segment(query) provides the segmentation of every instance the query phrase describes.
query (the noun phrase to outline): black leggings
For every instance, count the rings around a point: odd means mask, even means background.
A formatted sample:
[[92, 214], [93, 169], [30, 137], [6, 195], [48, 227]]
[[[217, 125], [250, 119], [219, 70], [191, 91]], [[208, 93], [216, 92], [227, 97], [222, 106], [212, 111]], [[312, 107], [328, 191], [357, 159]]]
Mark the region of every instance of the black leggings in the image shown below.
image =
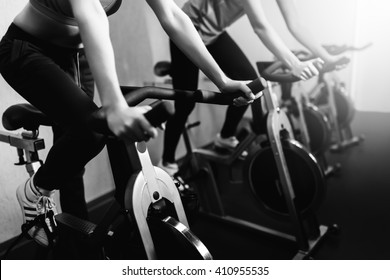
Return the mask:
[[0, 43], [0, 72], [6, 81], [25, 99], [52, 119], [61, 130], [60, 135], [48, 153], [45, 163], [37, 172], [35, 176], [35, 182], [39, 187], [50, 190], [55, 189], [60, 189], [74, 178], [83, 173], [85, 165], [101, 151], [105, 144], [104, 138], [90, 130], [85, 124], [85, 120], [97, 107], [90, 96], [83, 91], [79, 82], [77, 59], [78, 50], [62, 48], [42, 41], [28, 34], [16, 26], [12, 24]]
[[[88, 210], [85, 198], [85, 193], [84, 180], [83, 178], [85, 170], [81, 170], [83, 171], [77, 174], [72, 178], [68, 178], [69, 180], [64, 182], [60, 191], [60, 202], [62, 211], [68, 213], [85, 220], [88, 220], [89, 218]], [[94, 96], [94, 80], [87, 61], [85, 54], [83, 50], [81, 50], [79, 56], [79, 82], [82, 89], [92, 100]], [[62, 135], [66, 132], [59, 126], [53, 126], [53, 139], [54, 143], [59, 139], [61, 139]]]
[[[207, 46], [208, 50], [220, 67], [229, 78], [237, 80], [252, 80], [257, 78], [257, 73], [243, 52], [226, 31], [224, 32], [212, 43]], [[185, 101], [175, 101], [175, 115], [167, 121], [164, 140], [163, 162], [175, 162], [175, 152], [183, 130], [188, 117], [194, 108], [196, 103]], [[196, 90], [198, 86], [198, 80], [199, 70], [172, 42], [170, 43], [172, 72], [171, 73], [173, 85], [174, 89]], [[224, 123], [221, 132], [221, 136], [226, 138], [234, 135], [238, 125], [248, 107], [248, 106], [237, 107], [232, 105], [228, 107]]]

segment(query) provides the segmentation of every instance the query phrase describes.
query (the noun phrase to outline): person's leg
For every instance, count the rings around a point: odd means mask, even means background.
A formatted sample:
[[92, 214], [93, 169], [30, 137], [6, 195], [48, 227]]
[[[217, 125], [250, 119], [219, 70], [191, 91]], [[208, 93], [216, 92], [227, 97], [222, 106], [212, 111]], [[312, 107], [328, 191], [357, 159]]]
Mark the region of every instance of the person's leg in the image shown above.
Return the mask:
[[38, 171], [35, 177], [35, 181], [39, 187], [49, 190], [56, 189], [61, 189], [64, 182], [68, 181], [72, 176], [81, 172], [86, 164], [99, 153], [104, 146], [104, 139], [86, 126], [86, 120], [91, 113], [98, 108], [89, 97], [54, 63], [50, 63], [49, 60], [43, 60], [43, 63], [49, 62], [43, 67], [38, 63], [30, 63], [26, 69], [21, 70], [18, 79], [20, 82], [13, 86], [23, 97], [36, 107], [43, 112], [56, 123], [64, 129], [65, 133], [57, 140], [48, 153], [45, 163]]
[[[60, 202], [62, 211], [70, 214], [82, 219], [88, 220], [88, 212], [85, 197], [85, 193], [83, 176], [85, 171], [84, 169], [78, 174], [76, 174], [64, 183], [60, 191]], [[53, 144], [55, 144], [58, 139], [60, 139], [65, 132], [58, 126], [53, 126]]]
[[[84, 173], [84, 169], [68, 181], [64, 182], [63, 186], [60, 191], [60, 199], [61, 207], [62, 211], [82, 219], [87, 220], [89, 219], [88, 210], [85, 198], [85, 190], [83, 177]], [[71, 77], [79, 76], [80, 80], [80, 86], [83, 91], [93, 100], [94, 94], [94, 80], [87, 61], [85, 54], [82, 49], [79, 54], [79, 62], [78, 60], [79, 68], [79, 75], [73, 71], [69, 73]], [[53, 126], [53, 138], [54, 142], [61, 137], [64, 133], [63, 129], [58, 126]]]
[[[213, 43], [208, 46], [210, 52], [218, 64], [229, 78], [237, 80], [252, 80], [257, 78], [257, 73], [248, 59], [240, 48], [229, 35], [227, 32], [223, 32]], [[225, 120], [220, 133], [222, 138], [227, 138], [234, 136], [239, 123], [248, 107], [249, 106], [243, 106], [239, 107], [232, 105], [227, 108]]]
[[[53, 46], [44, 45], [19, 29], [14, 27], [2, 41], [0, 51], [0, 72], [4, 78], [19, 94], [49, 117], [66, 131], [63, 136], [58, 139], [50, 150], [44, 164], [31, 179], [18, 188], [17, 194], [24, 216], [24, 221], [32, 221], [35, 216], [56, 211], [51, 198], [55, 189], [61, 189], [66, 182], [81, 172], [87, 162], [99, 153], [104, 146], [104, 138], [90, 130], [85, 124], [86, 119], [97, 107], [93, 102], [74, 82], [65, 71], [69, 68], [74, 66], [72, 59], [73, 54]], [[48, 246], [48, 237], [41, 227], [34, 227], [28, 232], [34, 239], [44, 246]], [[50, 231], [53, 224], [47, 225]]]
[[[175, 163], [175, 152], [180, 139], [181, 134], [185, 126], [188, 117], [194, 108], [196, 103], [185, 101], [176, 100], [175, 103], [175, 114], [167, 121], [166, 126], [164, 139], [164, 143], [163, 158], [162, 156], [163, 163]], [[198, 77], [199, 69], [175, 46], [171, 41], [170, 45], [171, 55], [171, 73], [173, 88], [187, 90], [196, 90], [198, 85]]]

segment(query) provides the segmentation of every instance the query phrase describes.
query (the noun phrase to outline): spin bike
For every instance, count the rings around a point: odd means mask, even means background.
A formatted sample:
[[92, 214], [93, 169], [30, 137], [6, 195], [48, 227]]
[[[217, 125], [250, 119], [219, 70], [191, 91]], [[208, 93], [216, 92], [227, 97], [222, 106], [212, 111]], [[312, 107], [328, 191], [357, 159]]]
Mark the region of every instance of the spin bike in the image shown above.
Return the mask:
[[[341, 168], [341, 164], [337, 163], [330, 165], [327, 160], [326, 153], [329, 149], [331, 145], [331, 126], [329, 120], [325, 114], [319, 110], [319, 108], [310, 102], [305, 94], [300, 87], [299, 87], [297, 92], [292, 93], [292, 98], [291, 100], [294, 105], [290, 106], [287, 106], [287, 113], [291, 119], [296, 119], [298, 124], [292, 122], [293, 128], [295, 135], [299, 140], [317, 159], [323, 170], [325, 176], [329, 177], [340, 173]], [[290, 108], [295, 105], [295, 108]]]
[[[281, 82], [282, 98], [287, 105], [283, 106], [291, 120], [292, 125], [295, 136], [318, 160], [327, 178], [340, 172], [341, 166], [339, 162], [332, 165], [329, 164], [326, 157], [326, 152], [331, 148], [331, 124], [326, 114], [310, 101], [308, 96], [303, 90], [300, 82], [295, 83], [297, 86], [293, 88], [291, 83]], [[306, 52], [302, 51], [296, 51], [295, 53], [300, 59], [305, 60], [309, 59], [310, 55]], [[343, 56], [333, 67], [349, 63], [349, 59]], [[328, 67], [322, 71], [321, 74], [336, 70]], [[259, 73], [262, 73], [264, 69], [260, 67], [261, 63], [258, 63]]]
[[[293, 259], [304, 259], [310, 257], [319, 244], [330, 232], [334, 232], [338, 229], [337, 225], [327, 226], [318, 224], [316, 213], [326, 195], [326, 187], [323, 172], [317, 160], [302, 144], [295, 140], [288, 117], [278, 106], [273, 88], [272, 82], [297, 82], [297, 78], [288, 73], [279, 74], [275, 71], [281, 69], [282, 63], [276, 62], [270, 66], [266, 65], [262, 81], [264, 88], [262, 97], [266, 103], [267, 113], [265, 118], [261, 112], [261, 104], [259, 99], [252, 104], [252, 119], [251, 128], [232, 154], [222, 154], [208, 145], [198, 148], [194, 148], [188, 144], [188, 130], [183, 132], [188, 154], [179, 162], [179, 176], [196, 189], [199, 196], [201, 214], [225, 223], [251, 230], [261, 234], [266, 234], [294, 242], [297, 246], [297, 251]], [[241, 177], [233, 176], [232, 168], [240, 158], [243, 151], [256, 142], [260, 142], [257, 150], [251, 151], [243, 163]], [[233, 207], [231, 197], [235, 197]], [[267, 137], [264, 141], [264, 131]], [[226, 207], [228, 201], [230, 208]]]
[[[39, 151], [45, 149], [45, 144], [44, 139], [39, 138], [39, 125], [52, 126], [53, 124], [46, 116], [30, 104], [26, 103], [11, 106], [6, 110], [2, 116], [2, 123], [6, 131], [0, 131], [0, 142], [8, 144], [12, 147], [16, 148], [18, 158], [15, 165], [20, 166], [24, 166], [30, 178], [35, 173], [42, 164], [42, 161], [39, 157]], [[7, 257], [13, 248], [24, 236], [29, 237], [25, 233], [31, 228], [25, 223], [22, 227], [22, 232], [9, 246], [3, 257]], [[21, 133], [10, 133], [9, 131], [12, 131], [22, 129]], [[53, 240], [49, 239], [50, 243], [53, 244]], [[37, 223], [40, 219], [36, 219]]]
[[[334, 133], [335, 143], [329, 148], [333, 152], [340, 152], [352, 146], [355, 146], [364, 141], [364, 135], [354, 136], [351, 127], [351, 123], [354, 117], [355, 109], [352, 101], [346, 91], [345, 83], [341, 81], [334, 72], [324, 73], [319, 75], [317, 84], [308, 94], [310, 102], [317, 106], [322, 112], [324, 112], [330, 121]], [[373, 44], [369, 43], [361, 47], [357, 47], [344, 45], [325, 45], [324, 47], [331, 55], [338, 55], [350, 51], [361, 51], [366, 49]]]
[[[130, 155], [127, 160], [140, 167], [132, 172], [126, 169], [126, 173], [132, 175], [122, 192], [117, 192], [117, 198], [106, 213], [100, 223], [96, 224], [78, 218], [66, 213], [61, 213], [55, 216], [58, 226], [57, 235], [52, 239], [53, 250], [70, 232], [77, 232], [77, 237], [83, 236], [82, 242], [89, 253], [82, 255], [91, 258], [110, 258], [109, 254], [110, 238], [115, 235], [117, 229], [123, 229], [123, 225], [126, 221], [132, 225], [136, 224], [143, 244], [144, 254], [148, 259], [212, 259], [211, 254], [200, 240], [190, 231], [179, 193], [176, 186], [169, 175], [160, 169], [152, 165], [145, 142], [133, 143], [125, 143], [115, 138], [108, 128], [103, 110], [99, 109], [90, 117], [89, 124], [94, 130], [107, 136], [108, 142], [115, 146], [121, 145]], [[19, 164], [25, 164], [30, 177], [42, 163], [38, 156], [38, 151], [44, 148], [44, 141], [38, 137], [38, 129], [40, 125], [52, 125], [51, 121], [42, 113], [29, 104], [18, 104], [7, 109], [3, 116], [3, 124], [6, 129], [14, 131], [23, 127], [26, 131], [20, 136], [6, 132], [1, 132], [0, 140], [18, 148]], [[172, 104], [160, 102], [144, 115], [153, 126], [157, 126], [163, 122], [172, 114], [173, 108], [168, 106]], [[29, 228], [23, 225], [21, 237], [26, 234]]]

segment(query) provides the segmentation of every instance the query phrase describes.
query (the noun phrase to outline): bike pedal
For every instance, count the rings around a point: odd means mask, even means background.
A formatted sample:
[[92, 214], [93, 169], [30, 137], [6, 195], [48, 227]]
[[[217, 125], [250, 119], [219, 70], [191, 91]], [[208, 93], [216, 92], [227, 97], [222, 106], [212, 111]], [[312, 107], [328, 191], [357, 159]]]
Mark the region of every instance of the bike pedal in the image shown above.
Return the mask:
[[87, 236], [91, 235], [94, 231], [96, 227], [94, 223], [87, 221], [81, 219], [66, 213], [61, 213], [57, 215], [56, 214], [55, 219], [59, 226], [65, 226], [72, 229], [73, 230]]

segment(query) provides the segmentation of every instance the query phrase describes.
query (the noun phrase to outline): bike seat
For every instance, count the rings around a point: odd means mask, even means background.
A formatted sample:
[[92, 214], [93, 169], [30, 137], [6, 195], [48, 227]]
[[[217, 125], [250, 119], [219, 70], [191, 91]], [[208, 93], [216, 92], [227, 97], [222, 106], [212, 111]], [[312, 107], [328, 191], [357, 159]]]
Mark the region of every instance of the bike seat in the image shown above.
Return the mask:
[[10, 106], [2, 115], [2, 123], [5, 129], [10, 130], [16, 130], [20, 128], [23, 128], [27, 130], [33, 131], [38, 129], [40, 125], [48, 126], [52, 126], [53, 123], [47, 116], [32, 105], [28, 103], [21, 103], [23, 104], [18, 104]]
[[155, 75], [159, 77], [163, 77], [169, 75], [170, 75], [171, 69], [171, 62], [167, 61], [160, 61], [156, 63], [154, 67], [154, 71]]

